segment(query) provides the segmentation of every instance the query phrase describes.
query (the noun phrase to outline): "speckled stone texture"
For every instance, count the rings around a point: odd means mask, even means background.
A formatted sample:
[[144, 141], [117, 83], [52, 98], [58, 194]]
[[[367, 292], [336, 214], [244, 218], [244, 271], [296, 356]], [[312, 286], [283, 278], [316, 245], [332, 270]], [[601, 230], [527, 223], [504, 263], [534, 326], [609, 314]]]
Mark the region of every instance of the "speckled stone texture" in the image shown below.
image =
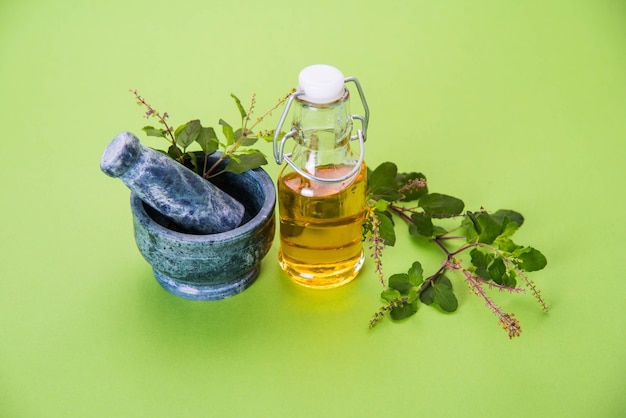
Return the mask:
[[228, 173], [217, 176], [214, 182], [221, 188], [226, 190], [244, 205], [246, 214], [242, 225], [230, 231], [214, 234], [192, 234], [181, 232], [179, 227], [161, 214], [146, 204], [135, 193], [131, 194], [131, 207], [133, 215], [135, 238], [138, 247], [144, 258], [152, 265], [155, 277], [162, 287], [171, 293], [184, 298], [196, 300], [216, 300], [235, 295], [250, 286], [258, 276], [262, 258], [266, 255], [272, 245], [275, 229], [274, 209], [276, 198], [275, 190], [272, 180], [263, 169], [255, 169], [239, 175]]
[[167, 156], [149, 148], [143, 147], [132, 133], [124, 132], [114, 138], [103, 153], [100, 164], [102, 171], [109, 176], [120, 178], [129, 188], [136, 195], [147, 204], [176, 223], [183, 230], [194, 233], [205, 234], [229, 231], [240, 225], [244, 216], [244, 206], [235, 199], [195, 173]]

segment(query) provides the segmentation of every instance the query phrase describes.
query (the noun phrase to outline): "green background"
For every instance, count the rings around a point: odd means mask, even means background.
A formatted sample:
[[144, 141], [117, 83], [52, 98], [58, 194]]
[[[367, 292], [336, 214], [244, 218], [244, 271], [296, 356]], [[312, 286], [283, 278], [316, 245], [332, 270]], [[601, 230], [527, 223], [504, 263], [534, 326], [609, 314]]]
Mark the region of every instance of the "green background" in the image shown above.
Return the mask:
[[[626, 2], [615, 0], [565, 1], [271, 1], [63, 1], [0, 1], [0, 123], [2, 134], [0, 245], [0, 417], [331, 416], [619, 417], [626, 412], [624, 209], [626, 114]], [[100, 154], [119, 131], [132, 130], [148, 142], [139, 129], [146, 123], [128, 88], [135, 88], [177, 124], [196, 117], [215, 126], [220, 118], [237, 121], [237, 111], [228, 94], [235, 93], [245, 102], [256, 91], [259, 110], [267, 108], [296, 83], [300, 68], [318, 62], [331, 64], [361, 80], [372, 112], [366, 158], [370, 167], [391, 159], [404, 171], [424, 171], [432, 190], [463, 198], [468, 209], [516, 209], [527, 218], [515, 241], [538, 248], [548, 257], [548, 268], [531, 274], [552, 309], [546, 315], [530, 295], [492, 294], [498, 304], [521, 320], [523, 335], [511, 341], [481, 300], [470, 294], [461, 276], [452, 276], [460, 307], [453, 315], [423, 305], [417, 315], [399, 324], [386, 320], [370, 332], [366, 324], [379, 306], [380, 287], [369, 259], [359, 279], [340, 289], [316, 292], [298, 287], [284, 278], [276, 262], [277, 241], [264, 261], [260, 279], [244, 293], [220, 302], [191, 302], [172, 296], [160, 288], [134, 244], [127, 188], [99, 171]], [[403, 272], [417, 259], [431, 272], [439, 266], [439, 253], [399, 232], [399, 243], [383, 255], [386, 274]], [[275, 178], [279, 168], [272, 162], [266, 169]]]

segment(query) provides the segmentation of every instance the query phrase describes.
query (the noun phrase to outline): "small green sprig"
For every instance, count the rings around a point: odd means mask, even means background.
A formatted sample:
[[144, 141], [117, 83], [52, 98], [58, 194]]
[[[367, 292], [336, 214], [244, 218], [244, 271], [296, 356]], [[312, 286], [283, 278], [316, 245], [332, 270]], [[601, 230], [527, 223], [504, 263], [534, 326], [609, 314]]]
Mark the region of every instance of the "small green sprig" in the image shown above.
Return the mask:
[[[510, 237], [524, 224], [524, 216], [512, 210], [499, 210], [491, 214], [482, 208], [478, 211], [464, 211], [465, 206], [463, 200], [443, 194], [429, 192], [426, 177], [419, 172], [399, 173], [395, 163], [385, 162], [372, 171], [368, 170], [368, 216], [364, 226], [364, 238], [371, 243], [372, 256], [376, 266], [376, 271], [384, 287], [380, 297], [385, 303], [370, 321], [370, 328], [378, 324], [387, 313], [395, 321], [414, 315], [420, 304], [435, 305], [445, 312], [455, 312], [459, 305], [447, 273], [460, 272], [471, 293], [481, 298], [489, 309], [497, 316], [499, 325], [505, 330], [510, 338], [519, 336], [521, 332], [520, 324], [513, 314], [504, 312], [487, 293], [488, 288], [517, 294], [530, 291], [544, 311], [548, 311], [548, 306], [533, 281], [529, 279], [527, 273], [543, 269], [548, 262], [541, 252], [533, 247], [517, 245]], [[425, 238], [443, 252], [444, 257], [440, 266], [433, 274], [424, 277], [422, 265], [416, 260], [407, 272], [390, 275], [385, 283], [382, 265], [382, 248], [395, 245], [395, 222], [397, 218], [407, 224], [410, 235]], [[461, 218], [460, 225], [452, 229], [446, 229], [440, 224], [442, 219]], [[459, 258], [463, 255], [469, 255], [469, 260]], [[518, 287], [519, 280], [525, 287]]]
[[[259, 149], [251, 148], [260, 138], [270, 142], [273, 138], [274, 130], [254, 132], [257, 126], [276, 109], [286, 101], [293, 90], [286, 95], [278, 99], [277, 103], [253, 121], [252, 116], [256, 103], [256, 97], [253, 93], [247, 111], [243, 106], [239, 98], [233, 94], [230, 95], [237, 107], [241, 118], [240, 127], [236, 129], [223, 119], [218, 119], [224, 139], [219, 139], [214, 128], [202, 125], [199, 119], [192, 120], [174, 129], [168, 123], [169, 114], [165, 112], [159, 112], [140, 95], [137, 90], [130, 90], [135, 97], [138, 104], [146, 109], [145, 118], [156, 118], [163, 127], [145, 126], [141, 129], [149, 136], [164, 138], [170, 144], [167, 150], [159, 150], [208, 179], [224, 172], [239, 174], [251, 169], [267, 164], [267, 160], [264, 154]], [[203, 167], [199, 166], [194, 153], [188, 152], [188, 148], [194, 143], [198, 144], [205, 156], [210, 155], [221, 149], [221, 155], [210, 167], [205, 157]], [[218, 171], [219, 164], [228, 159], [224, 168]]]

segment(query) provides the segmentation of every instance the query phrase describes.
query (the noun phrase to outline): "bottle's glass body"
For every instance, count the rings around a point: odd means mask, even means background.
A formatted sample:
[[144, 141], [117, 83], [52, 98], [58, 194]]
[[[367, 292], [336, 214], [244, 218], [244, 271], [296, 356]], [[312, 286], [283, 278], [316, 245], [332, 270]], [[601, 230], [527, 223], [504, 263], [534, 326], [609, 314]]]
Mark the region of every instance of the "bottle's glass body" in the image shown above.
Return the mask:
[[289, 278], [302, 285], [315, 288], [330, 288], [340, 286], [355, 278], [363, 264], [364, 258], [362, 246], [362, 225], [365, 215], [366, 187], [366, 167], [353, 152], [350, 145], [352, 121], [349, 111], [349, 93], [346, 88], [343, 96], [335, 102], [321, 105], [299, 100], [295, 103], [293, 126], [297, 131], [295, 148], [291, 154], [293, 163], [313, 177], [331, 180], [343, 177], [360, 164], [354, 175], [345, 180], [336, 182], [320, 182], [297, 173], [289, 164], [283, 167], [277, 183], [280, 220], [280, 239], [279, 262]]

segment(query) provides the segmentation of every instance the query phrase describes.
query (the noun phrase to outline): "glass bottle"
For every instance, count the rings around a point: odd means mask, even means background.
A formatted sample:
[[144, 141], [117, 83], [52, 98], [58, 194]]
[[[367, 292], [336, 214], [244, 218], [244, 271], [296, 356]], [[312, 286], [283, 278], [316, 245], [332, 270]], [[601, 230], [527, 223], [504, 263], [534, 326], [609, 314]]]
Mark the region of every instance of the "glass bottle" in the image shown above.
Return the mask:
[[[362, 229], [366, 208], [366, 167], [364, 161], [364, 143], [369, 113], [360, 84], [355, 77], [345, 78], [337, 68], [325, 65], [313, 65], [302, 70], [299, 75], [299, 88], [289, 99], [274, 137], [274, 153], [277, 163], [281, 164], [283, 160], [287, 163], [282, 169], [277, 182], [280, 225], [280, 240], [279, 263], [290, 279], [299, 284], [313, 288], [333, 288], [347, 283], [356, 277], [363, 264]], [[344, 86], [347, 81], [353, 81], [357, 86], [365, 111], [366, 117], [350, 114], [350, 91]], [[278, 142], [279, 133], [290, 108], [293, 108], [293, 119], [290, 131]], [[284, 154], [285, 141], [292, 137], [295, 141], [293, 152]], [[354, 118], [361, 122], [362, 127], [354, 136], [352, 132]], [[359, 153], [355, 153], [351, 144], [352, 140], [359, 140]]]

